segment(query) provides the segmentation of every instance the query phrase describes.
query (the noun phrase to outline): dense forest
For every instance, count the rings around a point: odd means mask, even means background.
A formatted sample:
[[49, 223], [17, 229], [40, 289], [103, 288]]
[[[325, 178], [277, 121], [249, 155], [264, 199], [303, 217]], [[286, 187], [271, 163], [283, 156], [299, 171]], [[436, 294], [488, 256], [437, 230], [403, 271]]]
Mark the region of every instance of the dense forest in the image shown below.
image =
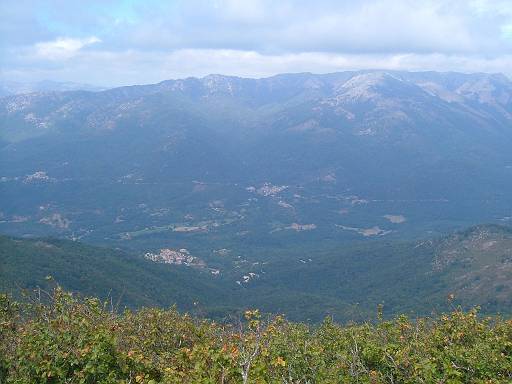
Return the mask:
[[5, 295], [0, 295], [0, 383], [293, 383], [510, 383], [512, 379], [512, 321], [496, 317], [480, 317], [477, 309], [465, 312], [453, 306], [451, 312], [431, 318], [409, 318], [403, 314], [389, 321], [382, 318], [382, 307], [377, 307], [374, 322], [339, 324], [328, 318], [316, 326], [291, 322], [280, 316], [264, 316], [257, 310], [249, 310], [242, 316], [227, 323], [219, 323], [182, 314], [174, 308], [166, 309], [147, 308], [134, 311], [117, 312], [112, 302], [89, 298], [80, 298], [57, 287], [50, 291], [37, 290], [20, 303]]

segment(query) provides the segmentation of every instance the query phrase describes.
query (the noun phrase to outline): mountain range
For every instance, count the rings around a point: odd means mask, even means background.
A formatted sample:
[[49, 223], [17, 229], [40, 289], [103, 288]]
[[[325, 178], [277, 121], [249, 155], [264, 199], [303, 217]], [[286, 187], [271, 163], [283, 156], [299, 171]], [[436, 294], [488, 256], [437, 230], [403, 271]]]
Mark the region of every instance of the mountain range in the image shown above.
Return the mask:
[[[349, 290], [354, 279], [379, 276], [368, 259], [360, 270], [354, 255], [375, 256], [376, 249], [389, 256], [379, 268], [387, 271], [392, 282], [404, 268], [414, 277], [410, 256], [393, 260], [398, 242], [429, 241], [446, 233], [484, 223], [507, 224], [512, 218], [512, 82], [504, 75], [389, 71], [357, 71], [318, 75], [307, 73], [279, 75], [259, 80], [218, 75], [165, 81], [157, 84], [122, 87], [99, 91], [52, 91], [8, 95], [0, 98], [0, 233], [20, 237], [56, 237], [119, 249], [135, 257], [172, 264], [183, 258], [182, 269], [198, 271], [242, 290], [261, 285], [254, 297], [274, 296], [273, 290], [280, 289], [287, 301], [268, 309], [289, 311], [298, 288], [292, 283], [296, 262], [318, 270], [309, 287], [314, 302], [324, 303], [355, 299], [341, 295], [339, 287]], [[336, 275], [332, 283], [318, 278], [345, 260], [347, 275]], [[405, 301], [392, 307], [406, 309]], [[438, 286], [426, 280], [423, 286]], [[353, 247], [370, 247], [356, 252]]]

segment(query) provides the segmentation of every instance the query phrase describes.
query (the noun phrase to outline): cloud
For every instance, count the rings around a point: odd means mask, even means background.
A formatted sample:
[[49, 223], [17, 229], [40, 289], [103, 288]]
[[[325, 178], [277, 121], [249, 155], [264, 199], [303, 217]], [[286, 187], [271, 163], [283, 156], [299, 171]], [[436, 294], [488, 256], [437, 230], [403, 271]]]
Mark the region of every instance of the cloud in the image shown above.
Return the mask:
[[356, 2], [347, 0], [243, 0], [175, 0], [171, 2], [160, 0], [91, 0], [84, 2], [69, 0], [28, 1], [3, 0], [0, 4], [0, 32], [4, 37], [0, 43], [0, 54], [2, 58], [1, 77], [84, 81], [110, 85], [153, 82], [169, 78], [207, 74], [212, 72], [248, 76], [264, 76], [282, 72], [312, 71], [325, 72], [348, 69], [381, 68], [420, 70], [484, 71], [512, 73], [512, 3], [508, 0], [361, 0]]
[[28, 70], [18, 66], [4, 73], [5, 77], [16, 79], [30, 74], [29, 80], [48, 79], [55, 79], [67, 81], [87, 80], [88, 83], [108, 86], [153, 83], [167, 79], [194, 76], [200, 77], [213, 73], [246, 77], [264, 77], [287, 72], [305, 72], [324, 73], [349, 70], [368, 69], [382, 69], [419, 71], [428, 70], [469, 72], [503, 72], [511, 76], [512, 55], [504, 55], [493, 58], [487, 58], [475, 55], [417, 54], [389, 54], [385, 53], [369, 54], [344, 54], [324, 52], [314, 52], [265, 54], [255, 51], [215, 49], [179, 49], [171, 52], [130, 50], [118, 51], [88, 50], [80, 53], [66, 61], [52, 61], [45, 65], [29, 66]]
[[138, 23], [120, 23], [114, 33], [115, 46], [121, 49], [128, 47], [144, 50], [167, 49], [222, 49], [255, 50], [265, 53], [306, 52], [304, 51], [367, 53], [466, 53], [499, 54], [505, 50], [512, 51], [512, 46], [504, 43], [499, 28], [511, 22], [506, 5], [501, 7], [483, 2], [478, 4], [460, 0], [449, 1], [431, 0], [419, 1], [407, 0], [384, 0], [334, 1], [318, 0], [314, 2], [283, 0], [279, 1], [257, 0], [236, 1], [230, 0], [211, 1], [179, 1], [170, 6], [160, 2], [158, 6], [138, 5], [136, 11], [139, 15]]
[[34, 54], [38, 57], [45, 60], [64, 60], [69, 59], [74, 56], [83, 48], [89, 45], [101, 42], [100, 38], [93, 36], [85, 38], [78, 38], [60, 37], [52, 41], [36, 43], [33, 48]]
[[473, 0], [469, 2], [470, 8], [480, 15], [484, 14], [499, 15], [505, 15], [512, 16], [512, 3], [508, 0]]

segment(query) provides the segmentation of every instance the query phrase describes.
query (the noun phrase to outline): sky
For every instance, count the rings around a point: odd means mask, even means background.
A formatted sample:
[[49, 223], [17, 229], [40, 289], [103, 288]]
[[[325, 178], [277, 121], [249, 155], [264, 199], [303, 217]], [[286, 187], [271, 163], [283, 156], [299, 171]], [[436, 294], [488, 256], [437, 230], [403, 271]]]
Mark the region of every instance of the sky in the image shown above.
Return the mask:
[[512, 78], [512, 0], [314, 0], [88, 0], [0, 0], [0, 80], [29, 82], [42, 80], [69, 81], [105, 86], [153, 83], [168, 79], [217, 73], [247, 77], [264, 77], [279, 73], [300, 72], [322, 73], [360, 69], [384, 69], [474, 72], [501, 72]]

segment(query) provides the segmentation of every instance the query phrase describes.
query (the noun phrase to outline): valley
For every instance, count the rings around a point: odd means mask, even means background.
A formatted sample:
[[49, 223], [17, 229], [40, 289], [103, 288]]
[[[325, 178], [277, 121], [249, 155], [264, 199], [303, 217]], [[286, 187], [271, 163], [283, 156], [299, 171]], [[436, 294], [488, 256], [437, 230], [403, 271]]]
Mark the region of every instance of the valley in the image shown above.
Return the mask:
[[[249, 304], [264, 311], [285, 313], [296, 319], [320, 319], [329, 312], [343, 319], [366, 317], [382, 302], [391, 313], [405, 312], [424, 313], [445, 305], [445, 298], [452, 290], [464, 305], [479, 304], [489, 312], [506, 309], [509, 271], [505, 256], [492, 256], [497, 234], [492, 230], [483, 248], [441, 251], [435, 240], [484, 223], [505, 232], [511, 222], [512, 162], [512, 82], [502, 75], [383, 71], [356, 71], [319, 75], [304, 73], [253, 79], [214, 75], [99, 91], [38, 92], [0, 97], [0, 233], [22, 239], [57, 238], [93, 247], [117, 249], [119, 261], [126, 257], [141, 267], [187, 274], [198, 286], [194, 299], [178, 300], [179, 289], [167, 297], [149, 298], [148, 289], [159, 291], [145, 271], [139, 288], [144, 299], [133, 296], [124, 303], [135, 307], [145, 302], [171, 304], [174, 299], [186, 310], [193, 310], [192, 302], [208, 302], [205, 310], [221, 317]], [[477, 260], [491, 258], [486, 268], [498, 277], [495, 282]], [[90, 286], [84, 292], [100, 296], [109, 291], [105, 281], [104, 292]], [[202, 297], [204, 284], [214, 287], [207, 301]], [[65, 288], [83, 290], [85, 282], [75, 282]], [[446, 277], [462, 266], [457, 278], [447, 283]], [[492, 301], [491, 291], [504, 292]]]

